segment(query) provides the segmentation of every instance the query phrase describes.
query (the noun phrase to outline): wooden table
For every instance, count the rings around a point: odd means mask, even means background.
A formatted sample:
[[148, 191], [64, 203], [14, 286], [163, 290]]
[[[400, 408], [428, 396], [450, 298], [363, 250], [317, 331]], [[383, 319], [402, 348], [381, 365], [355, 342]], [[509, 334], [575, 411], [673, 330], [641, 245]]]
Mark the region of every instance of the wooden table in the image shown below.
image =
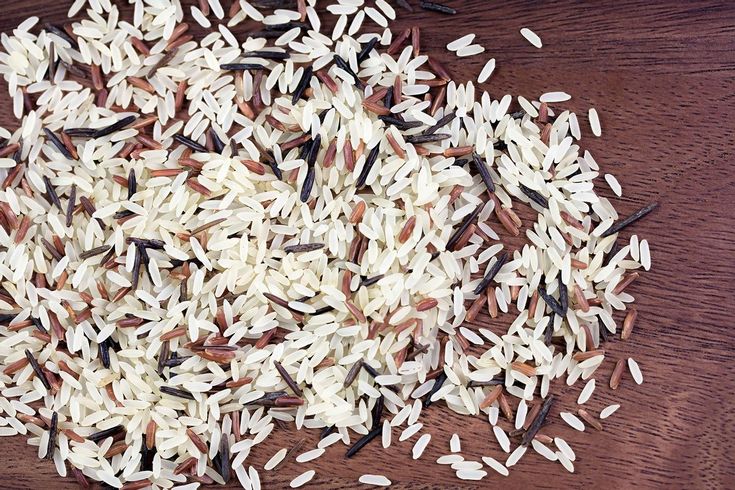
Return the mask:
[[[563, 394], [547, 431], [565, 437], [577, 451], [576, 474], [570, 475], [559, 465], [528, 453], [505, 480], [492, 472], [479, 486], [455, 479], [454, 472], [433, 462], [448, 451], [448, 439], [453, 432], [461, 432], [466, 457], [494, 456], [503, 459], [486, 420], [458, 416], [439, 406], [432, 407], [423, 421], [434, 438], [420, 461], [410, 459], [411, 442], [396, 443], [385, 451], [374, 442], [352, 460], [344, 460], [342, 448], [333, 447], [319, 461], [302, 466], [292, 462], [277, 474], [260, 472], [265, 488], [283, 488], [298, 474], [314, 466], [318, 472], [310, 488], [358, 488], [358, 475], [371, 472], [387, 474], [398, 488], [486, 488], [499, 484], [509, 488], [582, 488], [589, 484], [602, 488], [735, 488], [733, 391], [735, 387], [731, 370], [735, 345], [729, 306], [735, 295], [735, 246], [733, 242], [735, 174], [733, 167], [735, 128], [731, 114], [735, 101], [735, 2], [693, 1], [537, 2], [446, 1], [461, 11], [454, 18], [420, 11], [408, 15], [398, 7], [398, 28], [420, 25], [424, 49], [444, 59], [457, 78], [475, 79], [487, 58], [496, 57], [498, 68], [484, 88], [496, 97], [508, 93], [537, 97], [545, 91], [565, 90], [574, 96], [566, 106], [578, 112], [583, 129], [582, 147], [592, 151], [603, 170], [616, 174], [624, 189], [624, 197], [613, 200], [622, 215], [656, 199], [662, 207], [633, 229], [651, 242], [654, 268], [631, 287], [641, 314], [631, 340], [608, 343], [608, 359], [598, 373], [598, 388], [588, 405], [595, 413], [611, 402], [621, 402], [622, 408], [606, 422], [603, 433], [580, 433], [567, 428], [557, 416], [559, 409], [574, 409], [580, 387], [554, 386]], [[59, 479], [50, 463], [39, 461], [22, 436], [0, 441], [5, 462], [0, 481], [1, 488], [75, 488], [72, 479]], [[29, 15], [38, 14], [43, 21], [62, 22], [70, 1], [29, 0], [5, 3], [0, 30], [7, 33]], [[639, 361], [646, 381], [637, 387], [628, 374], [616, 393], [605, 386], [615, 360], [632, 356]], [[252, 463], [259, 467], [280, 447], [289, 446], [304, 436], [312, 448], [317, 435], [282, 431], [252, 452]], [[470, 31], [487, 50], [483, 55], [459, 60], [445, 50], [446, 43]], [[585, 112], [592, 105], [600, 111], [604, 137], [595, 139], [587, 128]], [[518, 34], [521, 27], [530, 27], [543, 38], [544, 49], [535, 49]], [[16, 127], [6, 98], [0, 121], [5, 127]], [[600, 178], [600, 191], [609, 198], [613, 195]], [[482, 316], [477, 323], [486, 326], [490, 318]]]

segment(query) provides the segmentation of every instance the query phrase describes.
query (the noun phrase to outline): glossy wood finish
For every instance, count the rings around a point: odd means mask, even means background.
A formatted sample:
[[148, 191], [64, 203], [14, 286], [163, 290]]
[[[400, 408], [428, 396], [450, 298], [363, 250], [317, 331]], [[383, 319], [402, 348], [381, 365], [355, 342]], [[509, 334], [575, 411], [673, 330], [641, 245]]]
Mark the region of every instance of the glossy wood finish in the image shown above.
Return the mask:
[[[588, 406], [594, 414], [613, 401], [623, 407], [604, 423], [604, 433], [572, 431], [557, 417], [560, 409], [576, 411], [575, 400], [582, 386], [553, 385], [561, 395], [546, 433], [565, 437], [577, 451], [574, 476], [537, 455], [528, 453], [505, 480], [492, 472], [481, 484], [457, 481], [452, 471], [433, 462], [448, 451], [451, 433], [461, 432], [466, 459], [489, 455], [504, 460], [486, 420], [456, 416], [440, 406], [432, 406], [422, 420], [433, 439], [420, 462], [410, 459], [413, 438], [384, 450], [375, 441], [350, 461], [343, 458], [344, 448], [332, 447], [322, 459], [306, 464], [289, 463], [279, 474], [260, 472], [265, 488], [283, 488], [297, 475], [310, 468], [318, 470], [310, 488], [359, 488], [358, 477], [364, 473], [383, 473], [395, 482], [394, 488], [489, 488], [498, 484], [508, 488], [674, 488], [735, 488], [733, 393], [735, 389], [731, 368], [735, 346], [730, 308], [735, 291], [735, 246], [733, 242], [733, 193], [735, 186], [732, 109], [735, 103], [735, 3], [707, 1], [524, 2], [446, 1], [461, 11], [454, 18], [420, 11], [408, 15], [398, 7], [399, 26], [421, 25], [423, 49], [443, 59], [457, 78], [475, 79], [488, 57], [496, 57], [498, 68], [484, 88], [496, 97], [508, 93], [537, 97], [545, 91], [565, 90], [574, 96], [566, 106], [578, 112], [583, 130], [582, 146], [591, 150], [604, 171], [615, 173], [624, 188], [624, 197], [613, 201], [623, 215], [655, 199], [662, 207], [632, 229], [651, 242], [654, 267], [629, 289], [638, 298], [639, 319], [631, 340], [608, 344], [608, 359], [598, 373], [598, 388]], [[0, 488], [75, 488], [72, 478], [60, 479], [49, 462], [39, 461], [22, 436], [0, 441], [5, 460]], [[61, 22], [70, 1], [27, 0], [3, 4], [0, 32], [8, 32], [29, 15], [39, 14], [43, 21]], [[252, 452], [252, 462], [259, 468], [274, 452], [305, 437], [312, 448], [318, 435], [277, 429], [274, 436]], [[645, 383], [636, 387], [628, 373], [616, 393], [606, 387], [615, 359], [636, 357], [644, 373]], [[468, 59], [457, 59], [443, 48], [451, 40], [472, 31], [487, 52]], [[592, 138], [585, 114], [591, 105], [599, 109], [604, 137]], [[517, 32], [523, 27], [530, 27], [543, 38], [544, 49], [533, 48]], [[0, 123], [14, 128], [9, 100], [4, 95]], [[500, 331], [509, 319], [491, 321], [485, 314], [474, 323]], [[601, 177], [601, 193], [613, 196]]]

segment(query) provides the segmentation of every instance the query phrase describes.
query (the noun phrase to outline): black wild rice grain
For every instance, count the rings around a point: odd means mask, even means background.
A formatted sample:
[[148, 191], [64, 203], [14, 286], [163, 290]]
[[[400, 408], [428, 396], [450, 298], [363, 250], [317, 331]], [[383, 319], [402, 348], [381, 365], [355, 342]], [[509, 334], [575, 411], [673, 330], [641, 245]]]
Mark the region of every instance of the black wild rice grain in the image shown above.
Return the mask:
[[224, 479], [225, 485], [230, 479], [230, 451], [229, 438], [225, 434], [220, 443], [220, 449], [213, 462], [219, 475]]
[[69, 128], [62, 131], [68, 135], [68, 136], [73, 137], [92, 137], [96, 134], [97, 130], [92, 128]]
[[332, 425], [330, 426], [324, 427], [320, 433], [319, 439], [321, 440], [323, 439], [329, 435], [334, 432], [336, 426]]
[[548, 347], [551, 343], [554, 331], [554, 327], [555, 313], [551, 313], [549, 322], [546, 327], [544, 334], [544, 342]]
[[548, 294], [546, 290], [543, 286], [539, 286], [538, 289], [539, 294], [543, 300], [544, 300], [554, 313], [558, 315], [563, 318], [566, 315], [560, 304], [557, 300]]
[[366, 183], [366, 181], [371, 170], [377, 159], [379, 153], [380, 145], [376, 144], [370, 151], [360, 174], [356, 182], [356, 186], [358, 189], [363, 187]]
[[405, 141], [409, 143], [416, 144], [434, 142], [442, 141], [450, 138], [452, 136], [450, 134], [442, 133], [435, 133], [433, 134], [426, 134], [410, 135], [405, 137]]
[[307, 66], [304, 70], [293, 93], [292, 98], [292, 105], [296, 105], [296, 104], [301, 98], [305, 90], [309, 87], [313, 74], [313, 70], [312, 66]]
[[503, 252], [498, 258], [488, 272], [474, 290], [474, 293], [479, 295], [485, 291], [495, 276], [506, 262], [508, 256], [507, 252]]
[[446, 381], [447, 377], [446, 372], [442, 371], [435, 380], [434, 384], [429, 392], [426, 396], [423, 402], [423, 407], [428, 408], [432, 404], [431, 397], [441, 388], [445, 381]]
[[173, 353], [172, 356], [163, 363], [164, 367], [176, 367], [180, 365], [192, 356], [179, 356], [175, 353]]
[[264, 65], [256, 63], [229, 63], [225, 64], [221, 64], [220, 69], [224, 71], [241, 71], [258, 70], [266, 68]]
[[465, 232], [470, 225], [477, 217], [483, 208], [485, 204], [479, 204], [473, 212], [464, 219], [460, 227], [453, 234], [449, 239], [446, 246], [446, 250], [452, 250], [458, 241]]
[[55, 44], [50, 44], [49, 49], [49, 65], [47, 73], [48, 75], [48, 81], [53, 84], [54, 82], [58, 64], [58, 60], [56, 56], [55, 48]]
[[320, 315], [334, 310], [334, 307], [332, 306], [327, 305], [327, 306], [322, 307], [315, 310], [311, 315], [312, 316]]
[[430, 127], [423, 131], [423, 134], [434, 134], [435, 132], [451, 122], [456, 118], [456, 114], [454, 110], [444, 116], [438, 120], [436, 124]]
[[140, 467], [141, 471], [152, 471], [153, 464], [153, 460], [157, 452], [156, 446], [149, 450], [146, 443], [144, 434], [143, 438], [143, 442], [141, 446], [141, 460]]
[[148, 248], [153, 249], [159, 250], [163, 250], [165, 246], [165, 242], [161, 240], [153, 239], [146, 239], [133, 237], [129, 237], [126, 239], [126, 243], [134, 243], [140, 247]]
[[654, 202], [638, 210], [626, 218], [621, 221], [616, 222], [601, 235], [602, 237], [606, 237], [618, 232], [628, 226], [647, 215], [652, 211], [658, 206], [658, 202]]
[[389, 108], [393, 107], [393, 92], [392, 90], [388, 90], [385, 95], [383, 99], [383, 103], [384, 107]]
[[409, 12], [413, 12], [414, 11], [413, 7], [409, 4], [407, 0], [396, 0], [396, 2], [399, 6], [403, 8]]
[[33, 355], [30, 350], [26, 349], [25, 354], [34, 372], [41, 382], [46, 389], [50, 391], [51, 387], [45, 375], [37, 361]]
[[271, 30], [259, 30], [257, 31], [252, 31], [248, 32], [248, 35], [254, 38], [258, 38], [273, 39], [280, 37], [283, 33], [283, 31]]
[[159, 389], [160, 392], [172, 396], [191, 400], [195, 400], [194, 395], [187, 391], [175, 388], [166, 386], [161, 386]]
[[87, 80], [91, 83], [90, 75], [87, 67], [81, 67], [73, 63], [74, 62], [70, 63], [60, 59], [60, 64], [65, 67], [66, 71], [73, 76], [83, 79]]
[[83, 260], [102, 254], [106, 252], [111, 249], [111, 245], [103, 245], [80, 253], [79, 256], [80, 259]]
[[128, 199], [129, 201], [137, 191], [137, 182], [135, 172], [133, 168], [131, 168], [128, 175]]
[[158, 69], [168, 64], [173, 58], [177, 54], [178, 48], [175, 48], [169, 51], [154, 64], [149, 70], [145, 78], [151, 78], [154, 76]]
[[56, 134], [47, 128], [43, 128], [43, 130], [46, 135], [47, 139], [51, 141], [56, 148], [62, 155], [68, 159], [73, 160], [73, 156], [66, 146], [61, 141]]
[[225, 148], [225, 144], [219, 137], [214, 129], [210, 127], [209, 130], [210, 137], [211, 137], [215, 152], [219, 154], [222, 154]]
[[420, 354], [426, 353], [429, 349], [429, 345], [421, 344], [413, 341], [413, 350], [406, 356], [406, 360], [412, 360], [416, 358]]
[[88, 440], [96, 443], [124, 431], [126, 429], [121, 425], [117, 425], [117, 426], [94, 433], [86, 437]]
[[66, 218], [65, 223], [67, 227], [71, 227], [73, 220], [73, 216], [74, 210], [76, 206], [76, 193], [77, 189], [76, 184], [72, 184], [69, 195], [67, 205], [66, 214]]
[[48, 32], [57, 36], [70, 44], [73, 49], [78, 49], [78, 44], [76, 40], [70, 36], [64, 29], [49, 23], [44, 23], [44, 29]]
[[529, 188], [521, 183], [519, 187], [522, 192], [530, 199], [537, 204], [543, 208], [548, 209], [548, 200], [544, 197], [538, 192]]
[[343, 384], [344, 388], [348, 388], [354, 382], [358, 375], [361, 369], [363, 364], [362, 360], [355, 362], [346, 375]]
[[372, 38], [366, 43], [362, 46], [360, 51], [356, 56], [358, 66], [367, 59], [377, 43], [380, 39], [380, 35]]
[[110, 355], [109, 353], [110, 345], [107, 339], [106, 339], [99, 343], [99, 352], [101, 361], [104, 368], [109, 369], [110, 367]]
[[456, 159], [453, 163], [453, 165], [463, 167], [470, 161], [467, 159]]
[[103, 257], [100, 261], [98, 265], [103, 266], [109, 261], [113, 258], [115, 252], [115, 248], [110, 248], [110, 249]]
[[405, 130], [419, 127], [424, 124], [419, 121], [411, 121], [407, 122], [397, 117], [380, 115], [378, 118], [387, 124], [395, 126], [399, 129]]
[[544, 402], [539, 412], [530, 425], [527, 431], [523, 435], [521, 443], [522, 446], [528, 446], [534, 438], [544, 423], [549, 413], [554, 400], [554, 395], [549, 395]]
[[295, 253], [308, 252], [321, 249], [325, 246], [323, 243], [309, 243], [305, 244], [301, 244], [288, 246], [283, 249], [286, 253]]
[[30, 318], [30, 319], [38, 330], [44, 333], [48, 333], [48, 331], [42, 324], [39, 318], [33, 317]]
[[436, 12], [446, 14], [453, 15], [457, 13], [457, 10], [442, 4], [426, 1], [420, 1], [419, 5], [422, 9]]
[[137, 289], [140, 273], [142, 263], [142, 259], [141, 248], [137, 246], [134, 246], [135, 252], [134, 264], [133, 265], [131, 281], [131, 286], [134, 290]]
[[605, 255], [603, 259], [602, 264], [603, 267], [607, 266], [612, 258], [620, 251], [621, 247], [617, 239], [616, 240], [613, 244], [609, 252]]
[[91, 217], [94, 213], [96, 209], [93, 203], [85, 196], [81, 196], [80, 199], [80, 203], [81, 203], [84, 210], [87, 215]]
[[379, 398], [377, 399], [375, 404], [372, 410], [372, 421], [371, 430], [374, 430], [380, 428], [381, 424], [382, 415], [384, 410], [384, 395], [381, 394]]
[[12, 320], [16, 318], [17, 314], [0, 314], [0, 325], [8, 325]]
[[382, 427], [378, 427], [373, 429], [367, 434], [356, 441], [346, 452], [345, 457], [350, 458], [358, 452], [366, 445], [382, 433]]
[[109, 135], [126, 127], [134, 122], [138, 117], [134, 115], [130, 115], [104, 128], [97, 129], [92, 137], [97, 138]]
[[311, 150], [311, 145], [312, 145], [311, 141], [306, 141], [299, 147], [299, 151], [298, 158], [299, 159], [306, 161], [307, 158]]
[[311, 143], [307, 157], [307, 165], [314, 167], [321, 145], [321, 135], [317, 135]]
[[273, 392], [265, 393], [263, 397], [260, 398], [247, 403], [245, 406], [252, 405], [270, 407], [275, 406], [275, 402], [277, 399], [289, 395], [284, 391], [277, 391]]
[[335, 54], [333, 58], [336, 65], [340, 68], [345, 71], [353, 77], [355, 85], [361, 89], [365, 86], [364, 85], [355, 72], [354, 72], [346, 61], [338, 55]]
[[[311, 28], [310, 24], [303, 22], [292, 21], [292, 22], [270, 25], [266, 25], [264, 28], [269, 31], [279, 31], [283, 32], [288, 31], [294, 28], [305, 29], [309, 29]], [[283, 1], [275, 0], [269, 1], [265, 1], [261, 0], [260, 2], [251, 2], [258, 6], [258, 4], [263, 7], [277, 7], [284, 8], [285, 6]]]
[[45, 458], [52, 461], [56, 447], [58, 427], [58, 414], [55, 410], [51, 416], [49, 432], [49, 437], [47, 445], [47, 452]]
[[495, 191], [495, 187], [488, 169], [485, 162], [483, 160], [477, 153], [473, 153], [473, 162], [477, 170], [486, 186], [487, 190], [491, 193]]
[[568, 309], [568, 289], [566, 285], [561, 281], [561, 278], [558, 279], [559, 293], [559, 302], [561, 309], [563, 313], [562, 317], [565, 316]]
[[44, 176], [43, 179], [46, 189], [46, 193], [48, 194], [49, 202], [56, 206], [59, 210], [63, 212], [60, 200], [56, 191], [51, 183], [50, 179], [46, 176]]
[[251, 51], [244, 54], [243, 57], [249, 58], [250, 57], [256, 57], [264, 59], [277, 60], [286, 60], [290, 58], [290, 54], [286, 52], [275, 51], [261, 50], [256, 51]]
[[362, 367], [368, 374], [374, 378], [378, 376], [379, 374], [373, 367], [368, 364], [364, 362], [363, 361], [362, 366]]
[[168, 341], [163, 342], [160, 349], [158, 357], [157, 370], [158, 375], [161, 376], [165, 367], [166, 367], [165, 362], [169, 359], [170, 353], [170, 341], [166, 340]]
[[307, 202], [311, 193], [313, 187], [315, 176], [315, 170], [314, 166], [308, 166], [307, 173], [301, 189], [300, 198], [301, 202]]
[[371, 286], [376, 283], [385, 276], [383, 275], [385, 274], [381, 274], [365, 279], [360, 283], [359, 287], [367, 287]]
[[[323, 123], [327, 115], [330, 111], [334, 111], [333, 107], [329, 109], [326, 109], [321, 111], [318, 116], [320, 123]], [[318, 135], [319, 138], [322, 138], [320, 137], [322, 136]]]
[[136, 215], [133, 211], [129, 210], [123, 210], [117, 212], [113, 214], [113, 219], [117, 220], [125, 218]]
[[300, 397], [303, 396], [303, 392], [295, 381], [281, 364], [280, 362], [274, 360], [274, 365], [277, 370], [282, 377], [284, 381], [295, 394]]
[[207, 153], [208, 151], [204, 146], [189, 138], [181, 134], [175, 134], [173, 137], [174, 140], [180, 143], [197, 152]]
[[41, 241], [44, 246], [51, 256], [58, 261], [60, 261], [63, 257], [63, 255], [59, 253], [55, 246], [46, 239], [41, 237]]

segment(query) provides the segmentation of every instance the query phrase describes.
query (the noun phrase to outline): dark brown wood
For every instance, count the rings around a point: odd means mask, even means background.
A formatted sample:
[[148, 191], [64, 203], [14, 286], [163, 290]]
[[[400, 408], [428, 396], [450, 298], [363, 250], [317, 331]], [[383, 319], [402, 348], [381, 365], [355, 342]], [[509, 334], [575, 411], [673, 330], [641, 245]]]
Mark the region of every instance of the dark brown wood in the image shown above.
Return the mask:
[[[607, 359], [598, 376], [598, 387], [586, 409], [595, 414], [609, 403], [620, 402], [623, 407], [604, 423], [605, 431], [574, 432], [559, 421], [558, 410], [576, 411], [575, 401], [581, 386], [570, 388], [556, 382], [552, 389], [559, 395], [543, 433], [563, 436], [576, 450], [575, 475], [529, 452], [505, 479], [492, 473], [483, 481], [472, 484], [455, 479], [452, 469], [434, 464], [437, 457], [448, 452], [451, 433], [461, 432], [465, 457], [476, 459], [485, 454], [504, 460], [485, 419], [456, 416], [437, 403], [429, 408], [423, 422], [433, 437], [420, 462], [411, 460], [410, 449], [417, 436], [400, 444], [394, 429], [394, 445], [385, 451], [375, 441], [347, 461], [344, 447], [332, 446], [324, 457], [305, 466], [291, 461], [277, 473], [260, 472], [264, 488], [284, 488], [292, 478], [311, 467], [318, 471], [309, 488], [364, 488], [356, 481], [362, 473], [385, 473], [397, 488], [581, 488], [735, 488], [733, 394], [735, 386], [731, 372], [735, 346], [729, 307], [735, 294], [735, 246], [733, 241], [734, 127], [730, 115], [735, 87], [735, 2], [699, 1], [532, 2], [512, 1], [501, 2], [445, 0], [460, 12], [451, 17], [415, 9], [413, 14], [395, 6], [399, 18], [393, 32], [418, 24], [422, 30], [422, 51], [440, 59], [456, 78], [475, 79], [488, 57], [497, 58], [497, 70], [483, 87], [496, 97], [509, 93], [536, 97], [545, 91], [565, 90], [574, 96], [565, 106], [578, 112], [583, 130], [582, 147], [592, 150], [603, 171], [615, 173], [624, 188], [624, 197], [617, 200], [600, 178], [600, 192], [613, 200], [623, 217], [653, 200], [660, 201], [660, 209], [621, 234], [626, 238], [634, 231], [651, 242], [654, 268], [631, 285], [628, 291], [637, 297], [638, 321], [629, 341], [615, 340], [605, 346]], [[37, 460], [36, 453], [21, 436], [0, 441], [5, 458], [0, 488], [76, 488], [73, 478], [59, 479], [51, 462]], [[69, 1], [28, 0], [4, 3], [0, 31], [8, 32], [29, 15], [39, 15], [42, 22], [62, 22]], [[253, 450], [248, 463], [260, 468], [274, 452], [306, 436], [305, 449], [315, 447], [319, 431], [298, 433], [276, 428], [273, 436]], [[636, 387], [627, 372], [619, 389], [613, 392], [606, 385], [616, 359], [635, 356], [644, 372], [645, 383]], [[445, 44], [470, 31], [487, 48], [483, 55], [461, 60], [446, 51]], [[593, 138], [585, 114], [592, 104], [599, 110], [604, 137]], [[528, 26], [540, 35], [545, 47], [536, 50], [518, 32]], [[4, 83], [1, 124], [16, 128]], [[484, 312], [474, 323], [499, 331], [509, 318], [490, 319]], [[244, 28], [234, 28], [235, 35], [244, 40]], [[369, 30], [379, 30], [371, 21], [365, 21]]]

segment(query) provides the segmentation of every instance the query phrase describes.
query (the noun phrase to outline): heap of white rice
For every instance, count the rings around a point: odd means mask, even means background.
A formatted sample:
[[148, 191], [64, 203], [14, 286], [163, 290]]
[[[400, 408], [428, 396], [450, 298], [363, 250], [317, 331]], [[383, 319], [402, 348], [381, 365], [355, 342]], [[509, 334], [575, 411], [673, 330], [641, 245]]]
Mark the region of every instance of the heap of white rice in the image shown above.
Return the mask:
[[[462, 414], [488, 416], [512, 466], [527, 449], [500, 427], [499, 412], [505, 402], [519, 406], [514, 428], [528, 429], [527, 413], [542, 403], [553, 379], [588, 380], [605, 359], [600, 336], [617, 331], [613, 313], [628, 309], [633, 297], [619, 288], [642, 263], [650, 267], [648, 243], [635, 238], [607, 258], [618, 234], [602, 235], [619, 217], [611, 202], [595, 193], [598, 164], [569, 134], [577, 116], [519, 97], [523, 112], [510, 115], [511, 95], [495, 100], [469, 82], [444, 81], [410, 45], [386, 55], [393, 34], [385, 28], [376, 47], [358, 67], [357, 54], [374, 35], [356, 36], [365, 15], [379, 23], [397, 15], [386, 2], [376, 2], [379, 10], [346, 0], [328, 8], [339, 17], [333, 34], [323, 34], [311, 0], [300, 11], [259, 11], [245, 0], [225, 19], [219, 0], [210, 0], [211, 14], [192, 9], [193, 18], [214, 25], [205, 39], [184, 42], [157, 67], [188, 13], [177, 0], [134, 0], [134, 18], [123, 20], [109, 1], [90, 0], [85, 20], [72, 23], [78, 47], [29, 20], [1, 40], [0, 71], [8, 82], [20, 128], [0, 134], [20, 150], [0, 159], [0, 166], [16, 176], [0, 193], [0, 293], [1, 435], [25, 434], [44, 458], [50, 445], [59, 475], [73, 471], [117, 488], [167, 488], [182, 482], [222, 482], [228, 465], [245, 488], [259, 487], [259, 476], [247, 457], [280, 421], [310, 428], [334, 427], [328, 443], [352, 444], [375, 430], [389, 446], [391, 428], [409, 424], [407, 438], [422, 431], [418, 421], [425, 397]], [[465, 320], [481, 279], [505, 251], [510, 254], [490, 285], [488, 301], [515, 318], [509, 326], [474, 329]], [[269, 26], [305, 20], [311, 27], [287, 29], [275, 43], [291, 54], [287, 61], [245, 58], [245, 53], [266, 48], [267, 38], [236, 38], [228, 28], [248, 18]], [[67, 158], [43, 131], [106, 127], [129, 115], [153, 121], [147, 128], [126, 127], [105, 136], [71, 138], [78, 157]], [[370, 95], [395, 85], [402, 96], [385, 113], [414, 125], [400, 130], [366, 109], [383, 103]], [[100, 66], [107, 96], [100, 107], [99, 91], [74, 76], [74, 67]], [[535, 450], [571, 469], [574, 453], [562, 439], [556, 453], [544, 445], [549, 435], [532, 442]], [[554, 315], [537, 293], [540, 286], [559, 299], [561, 282], [570, 290], [566, 316]], [[308, 65], [334, 81], [336, 91], [314, 76], [304, 97], [292, 103], [292, 94]], [[203, 144], [214, 132], [225, 145], [223, 151], [191, 151], [172, 138], [178, 133]], [[435, 132], [450, 135], [446, 140], [418, 144], [406, 142], [452, 112], [457, 116]], [[320, 139], [312, 171], [298, 146], [283, 151], [283, 144], [306, 134], [304, 141]], [[136, 247], [128, 238], [161, 240], [161, 247], [150, 247], [135, 287]], [[479, 207], [477, 218], [458, 250], [446, 250], [451, 235]], [[451, 459], [460, 478], [483, 479], [482, 463]], [[506, 250], [496, 231], [524, 232], [529, 242], [519, 250]], [[66, 206], [72, 192], [94, 204], [93, 216], [76, 207], [69, 227]], [[496, 188], [492, 194], [473, 169], [472, 151], [485, 163]], [[265, 75], [222, 70], [221, 63], [262, 63]], [[447, 101], [434, 112], [426, 93], [445, 85]], [[360, 89], [349, 73], [332, 62], [338, 53], [366, 85]], [[103, 245], [113, 252], [103, 267], [100, 254], [85, 259], [83, 253]], [[431, 441], [426, 432], [410, 444], [417, 459]], [[538, 218], [521, 224], [513, 208], [532, 207]], [[447, 149], [466, 146], [470, 163], [460, 165]], [[383, 475], [364, 475], [360, 481], [377, 485], [391, 484]], [[283, 249], [300, 244], [323, 244], [322, 248], [297, 253]], [[356, 183], [375, 147], [375, 159], [359, 190]], [[35, 357], [50, 387], [46, 387], [25, 353]], [[504, 464], [486, 456], [488, 468], [507, 474]], [[130, 197], [124, 184], [133, 172], [138, 190]], [[62, 61], [48, 81], [51, 52]], [[542, 197], [547, 207], [531, 201], [522, 186]], [[384, 406], [385, 425], [375, 419], [378, 399]], [[313, 470], [291, 482], [296, 487], [315, 477]], [[151, 51], [145, 55], [130, 40], [143, 39]], [[61, 209], [47, 198], [49, 184], [60, 199]], [[282, 450], [265, 466], [273, 468], [287, 455]], [[103, 365], [101, 344], [109, 348], [109, 368]], [[588, 384], [580, 403], [589, 401], [595, 384]], [[58, 417], [56, 434], [49, 430], [52, 417]], [[33, 107], [24, 108], [24, 94], [31, 96]], [[322, 455], [321, 446], [302, 461]], [[72, 14], [88, 4], [77, 0]], [[185, 361], [164, 363], [174, 354]], [[567, 99], [545, 94], [551, 102]]]

